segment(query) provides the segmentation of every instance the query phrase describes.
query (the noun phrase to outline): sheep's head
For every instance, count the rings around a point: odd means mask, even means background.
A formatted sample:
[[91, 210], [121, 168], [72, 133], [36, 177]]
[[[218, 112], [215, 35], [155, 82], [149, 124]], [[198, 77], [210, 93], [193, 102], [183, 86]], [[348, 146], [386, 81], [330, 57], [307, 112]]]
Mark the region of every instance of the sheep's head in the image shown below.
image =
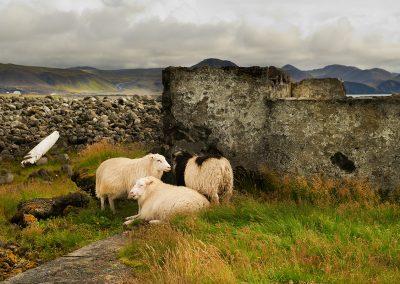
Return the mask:
[[168, 172], [171, 170], [171, 166], [169, 164], [166, 160], [164, 156], [159, 154], [150, 154], [150, 157], [153, 163], [153, 165], [156, 169], [157, 171], [164, 172]]
[[136, 200], [142, 196], [145, 192], [148, 186], [152, 184], [156, 179], [156, 178], [149, 176], [147, 177], [141, 178], [137, 180], [137, 181], [133, 187], [130, 191], [128, 195], [128, 199], [134, 199]]
[[184, 170], [186, 166], [187, 161], [192, 157], [193, 157], [193, 155], [186, 151], [176, 151], [172, 156], [172, 160], [174, 172], [176, 172], [177, 168], [183, 168], [180, 170]]

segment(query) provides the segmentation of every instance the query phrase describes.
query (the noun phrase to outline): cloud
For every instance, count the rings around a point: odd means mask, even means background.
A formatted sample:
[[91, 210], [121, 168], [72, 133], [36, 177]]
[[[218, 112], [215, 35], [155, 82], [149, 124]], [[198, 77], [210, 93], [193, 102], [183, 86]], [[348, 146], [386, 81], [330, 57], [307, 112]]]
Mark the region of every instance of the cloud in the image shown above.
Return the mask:
[[79, 1], [60, 1], [40, 0], [26, 1], [18, 0], [8, 1], [0, 0], [0, 62], [9, 62], [21, 64], [67, 67], [81, 65], [87, 65], [104, 68], [153, 67], [173, 65], [191, 65], [207, 57], [217, 57], [231, 60], [243, 66], [256, 65], [281, 65], [290, 63], [306, 69], [334, 63], [353, 65], [366, 68], [375, 66], [397, 71], [400, 65], [400, 36], [393, 31], [400, 25], [400, 16], [390, 10], [385, 13], [377, 11], [369, 20], [365, 6], [359, 6], [358, 10], [352, 5], [339, 16], [338, 10], [343, 3], [339, 0], [336, 6], [320, 5], [316, 8], [314, 1], [302, 1], [302, 13], [299, 9], [298, 1], [271, 1], [270, 5], [265, 5], [263, 1], [249, 1], [245, 6], [235, 5], [235, 1], [204, 1], [157, 1], [129, 1], [125, 0]]

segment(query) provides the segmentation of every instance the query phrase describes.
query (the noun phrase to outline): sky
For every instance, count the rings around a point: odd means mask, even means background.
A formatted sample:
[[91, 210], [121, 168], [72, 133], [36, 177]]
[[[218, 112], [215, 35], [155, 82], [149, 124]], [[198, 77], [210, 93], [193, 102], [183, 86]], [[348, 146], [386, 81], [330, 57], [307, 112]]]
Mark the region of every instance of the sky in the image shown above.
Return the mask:
[[108, 69], [146, 67], [189, 66], [210, 57], [230, 60], [242, 66], [280, 66], [291, 64], [303, 69], [317, 68], [330, 64], [354, 65], [363, 68], [379, 67], [394, 72], [400, 72], [400, 1], [396, 0], [318, 0], [187, 0], [10, 0], [0, 0], [0, 62], [30, 65], [56, 67], [89, 66]]

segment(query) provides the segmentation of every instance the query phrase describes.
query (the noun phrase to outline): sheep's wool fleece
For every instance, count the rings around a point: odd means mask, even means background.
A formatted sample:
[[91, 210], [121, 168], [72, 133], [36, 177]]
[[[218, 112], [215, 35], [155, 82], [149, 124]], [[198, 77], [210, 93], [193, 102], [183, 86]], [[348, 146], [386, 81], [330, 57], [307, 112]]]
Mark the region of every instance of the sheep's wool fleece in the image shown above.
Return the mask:
[[112, 158], [105, 161], [100, 165], [96, 172], [96, 196], [100, 198], [101, 197], [108, 196], [114, 198], [126, 196], [129, 191], [136, 182], [137, 179], [148, 176], [153, 176], [160, 179], [163, 173], [153, 169], [151, 159], [148, 155], [138, 159], [132, 159], [120, 157], [121, 158]]
[[167, 219], [173, 215], [179, 213], [183, 213], [194, 212], [209, 206], [209, 202], [205, 197], [194, 190], [186, 187], [166, 184], [159, 180], [155, 180], [154, 182], [146, 187], [145, 194], [138, 199], [138, 201], [140, 208], [140, 218], [146, 220], [163, 220]]
[[197, 165], [196, 161], [197, 157], [196, 155], [188, 160], [184, 174], [185, 184], [188, 187], [196, 190], [204, 195], [211, 196], [216, 193], [219, 194], [224, 194], [231, 195], [233, 190], [233, 173], [232, 168], [229, 161], [225, 157], [217, 158], [210, 158], [204, 161], [201, 166]]

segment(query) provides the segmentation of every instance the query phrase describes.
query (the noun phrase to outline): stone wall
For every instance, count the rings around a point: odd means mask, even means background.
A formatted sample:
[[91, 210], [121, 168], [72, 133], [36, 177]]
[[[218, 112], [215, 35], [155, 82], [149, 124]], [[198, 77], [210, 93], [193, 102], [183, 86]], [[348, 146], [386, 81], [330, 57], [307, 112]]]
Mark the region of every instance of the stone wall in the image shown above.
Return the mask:
[[161, 113], [161, 103], [159, 98], [140, 97], [107, 98], [97, 97], [75, 98], [39, 97], [4, 97], [0, 97], [0, 159], [21, 157], [45, 137], [55, 130], [60, 131], [60, 139], [55, 146], [65, 148], [73, 148], [98, 141], [104, 138], [109, 138], [118, 142], [136, 142], [159, 143], [162, 133], [160, 117]]
[[281, 174], [296, 174], [308, 176], [315, 174], [322, 174], [333, 177], [347, 177], [366, 178], [387, 189], [391, 189], [400, 184], [400, 150], [398, 146], [400, 139], [400, 98], [360, 99], [346, 98], [342, 84], [337, 80], [306, 80], [299, 84], [270, 81], [267, 76], [255, 76], [241, 68], [210, 69], [206, 68], [192, 70], [184, 68], [167, 68], [163, 75], [164, 91], [163, 95], [164, 115], [164, 130], [166, 141], [172, 148], [185, 148], [195, 152], [206, 151], [211, 148], [216, 148], [229, 158], [235, 166], [242, 166], [251, 170], [256, 170], [263, 165]]

